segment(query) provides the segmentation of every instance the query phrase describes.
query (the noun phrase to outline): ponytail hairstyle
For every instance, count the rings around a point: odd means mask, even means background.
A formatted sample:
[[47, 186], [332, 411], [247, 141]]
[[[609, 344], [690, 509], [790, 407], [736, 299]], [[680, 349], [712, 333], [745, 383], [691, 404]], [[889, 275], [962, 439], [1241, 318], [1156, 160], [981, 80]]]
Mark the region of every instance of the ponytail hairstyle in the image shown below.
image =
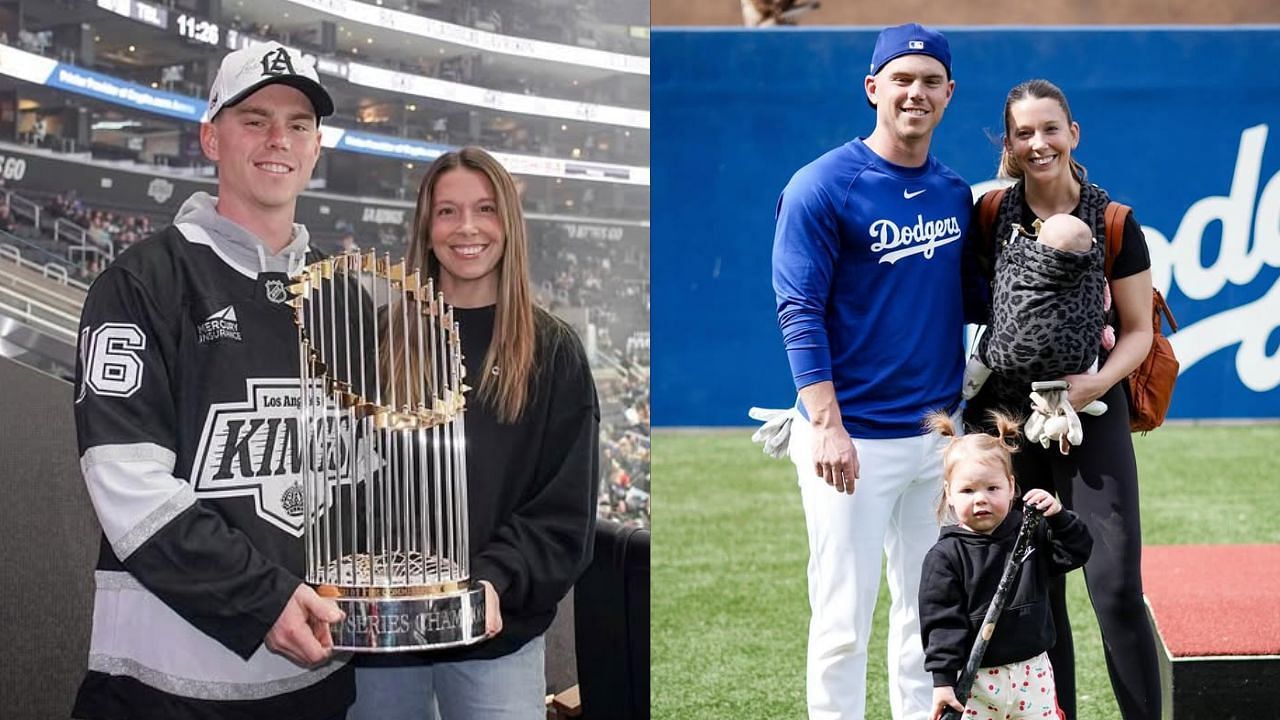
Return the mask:
[[[959, 435], [955, 424], [947, 412], [935, 411], [926, 416], [924, 424], [927, 429], [949, 439], [943, 450], [943, 487], [937, 510], [937, 517], [941, 523], [954, 522], [947, 500], [951, 478], [956, 467], [961, 463], [982, 463], [1001, 469], [1006, 477], [1013, 478], [1012, 454], [1018, 451], [1017, 441], [1020, 434], [1020, 423], [1019, 419], [1003, 412], [990, 410], [987, 417], [996, 430], [996, 435], [981, 432]], [[1013, 489], [1017, 493], [1016, 481]]]
[[[1058, 103], [1066, 116], [1068, 127], [1072, 125], [1074, 121], [1068, 102], [1062, 90], [1050, 81], [1043, 79], [1032, 79], [1016, 85], [1008, 93], [1004, 107], [1004, 131], [998, 177], [1021, 180], [1025, 172], [1009, 149], [1013, 123], [1011, 108], [1013, 104], [1025, 99], [1052, 99]], [[1087, 169], [1072, 155], [1070, 163], [1073, 176], [1082, 186], [1087, 184]]]

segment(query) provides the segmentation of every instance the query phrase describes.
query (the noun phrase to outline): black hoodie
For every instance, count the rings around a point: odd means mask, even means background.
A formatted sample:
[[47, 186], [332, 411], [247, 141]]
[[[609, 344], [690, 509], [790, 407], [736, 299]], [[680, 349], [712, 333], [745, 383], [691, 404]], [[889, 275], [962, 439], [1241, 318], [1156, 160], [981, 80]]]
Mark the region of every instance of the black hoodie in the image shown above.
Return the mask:
[[[958, 525], [945, 526], [923, 562], [919, 599], [922, 640], [926, 656], [925, 669], [933, 673], [935, 687], [953, 686], [967, 659], [1002, 574], [1008, 556], [1014, 547], [1023, 517], [1021, 503], [1016, 503], [1002, 523], [990, 535], [972, 532]], [[1019, 571], [1012, 590], [984, 656], [982, 667], [993, 667], [1032, 658], [1052, 647], [1056, 640], [1047, 592], [1049, 578], [1082, 566], [1089, 557], [1093, 541], [1086, 525], [1072, 512], [1063, 510], [1038, 525], [1034, 551]]]

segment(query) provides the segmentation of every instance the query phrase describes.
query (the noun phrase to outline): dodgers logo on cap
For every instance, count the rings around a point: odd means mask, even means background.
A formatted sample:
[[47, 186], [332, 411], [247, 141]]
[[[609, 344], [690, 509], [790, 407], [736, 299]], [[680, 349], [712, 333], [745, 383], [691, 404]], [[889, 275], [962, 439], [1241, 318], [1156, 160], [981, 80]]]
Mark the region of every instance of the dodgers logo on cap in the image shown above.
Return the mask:
[[876, 75], [889, 62], [901, 56], [916, 54], [932, 57], [940, 62], [945, 68], [949, 80], [951, 76], [951, 55], [948, 41], [942, 33], [915, 23], [909, 23], [884, 29], [877, 38], [870, 66], [870, 75]]

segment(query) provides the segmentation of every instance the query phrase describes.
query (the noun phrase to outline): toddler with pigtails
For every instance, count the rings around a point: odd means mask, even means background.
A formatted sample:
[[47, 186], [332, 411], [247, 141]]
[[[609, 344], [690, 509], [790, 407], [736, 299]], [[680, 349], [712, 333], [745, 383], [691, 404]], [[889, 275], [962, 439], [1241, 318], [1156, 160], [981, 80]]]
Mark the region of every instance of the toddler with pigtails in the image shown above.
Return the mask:
[[[925, 667], [934, 677], [934, 701], [930, 720], [937, 720], [948, 707], [963, 711], [965, 720], [1040, 718], [1058, 718], [1052, 669], [1046, 652], [1056, 641], [1047, 590], [1049, 578], [1082, 566], [1092, 550], [1092, 538], [1085, 524], [1048, 492], [1034, 488], [1018, 500], [1011, 455], [1017, 451], [1018, 421], [998, 411], [990, 414], [999, 436], [979, 433], [960, 436], [950, 416], [937, 411], [926, 419], [928, 428], [950, 439], [943, 452], [943, 487], [938, 513], [944, 529], [923, 562], [919, 599], [921, 635], [925, 651]], [[1040, 510], [1046, 519], [1038, 525], [1030, 557], [1022, 565], [985, 654], [967, 703], [963, 706], [956, 700], [955, 685], [980, 629], [1018, 535], [1025, 506]]]

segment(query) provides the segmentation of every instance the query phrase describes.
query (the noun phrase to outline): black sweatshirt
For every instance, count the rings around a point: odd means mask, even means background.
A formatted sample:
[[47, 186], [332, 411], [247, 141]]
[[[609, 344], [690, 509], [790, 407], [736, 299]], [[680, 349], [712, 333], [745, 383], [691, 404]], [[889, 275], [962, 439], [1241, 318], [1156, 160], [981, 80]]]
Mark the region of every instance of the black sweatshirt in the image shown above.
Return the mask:
[[499, 594], [503, 628], [496, 637], [475, 645], [441, 651], [359, 657], [358, 662], [368, 666], [489, 659], [508, 655], [547, 630], [559, 604], [591, 560], [595, 524], [599, 471], [599, 405], [590, 368], [580, 341], [566, 323], [539, 309], [535, 311], [536, 341], [531, 389], [524, 411], [513, 424], [499, 422], [495, 407], [480, 396], [484, 359], [493, 335], [496, 306], [472, 309], [453, 308], [460, 329], [467, 384], [473, 388], [467, 393], [466, 418], [469, 530], [472, 581], [489, 580]]
[[[1021, 503], [1016, 503], [1002, 523], [989, 535], [973, 532], [958, 525], [944, 527], [936, 544], [927, 554], [922, 569], [919, 599], [921, 635], [925, 651], [925, 669], [933, 673], [935, 687], [953, 686], [970, 653], [1019, 532], [1022, 519]], [[1032, 658], [1054, 646], [1056, 639], [1047, 591], [1048, 579], [1084, 565], [1092, 549], [1092, 538], [1086, 525], [1072, 512], [1065, 509], [1040, 523], [1034, 541], [1035, 550], [1021, 568], [982, 661], [982, 667], [993, 667]]]

